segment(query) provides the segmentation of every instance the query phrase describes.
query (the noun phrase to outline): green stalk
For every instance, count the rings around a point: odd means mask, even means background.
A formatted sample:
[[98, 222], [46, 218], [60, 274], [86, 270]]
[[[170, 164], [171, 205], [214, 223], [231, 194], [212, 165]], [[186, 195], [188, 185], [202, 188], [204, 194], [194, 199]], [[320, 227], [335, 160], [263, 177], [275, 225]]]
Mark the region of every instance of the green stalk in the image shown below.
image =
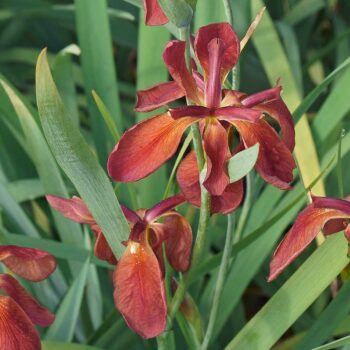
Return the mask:
[[228, 23], [232, 25], [233, 23], [232, 7], [231, 6], [230, 0], [223, 0], [223, 4], [224, 6], [225, 12], [227, 19]]
[[227, 216], [227, 229], [223, 255], [220, 266], [217, 280], [214, 292], [213, 300], [211, 310], [210, 312], [208, 325], [203, 342], [200, 349], [203, 350], [207, 350], [210, 344], [210, 341], [213, 333], [217, 315], [220, 303], [220, 299], [225, 280], [225, 277], [230, 264], [230, 260], [231, 252], [233, 245], [233, 217], [234, 213]]

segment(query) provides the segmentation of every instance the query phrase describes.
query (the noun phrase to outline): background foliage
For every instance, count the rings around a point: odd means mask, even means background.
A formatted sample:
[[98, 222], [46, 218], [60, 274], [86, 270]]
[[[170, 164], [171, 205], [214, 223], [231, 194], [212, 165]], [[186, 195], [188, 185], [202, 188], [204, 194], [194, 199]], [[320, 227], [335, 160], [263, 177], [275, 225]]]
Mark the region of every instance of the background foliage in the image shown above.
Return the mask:
[[[165, 43], [177, 33], [175, 27], [145, 27], [138, 0], [78, 0], [74, 1], [0, 0], [0, 7], [0, 192], [0, 238], [2, 242], [46, 249], [59, 259], [59, 269], [48, 281], [27, 285], [28, 289], [57, 316], [56, 322], [42, 333], [44, 349], [156, 349], [155, 341], [144, 341], [129, 330], [112, 303], [111, 266], [91, 256], [91, 235], [86, 227], [82, 228], [50, 210], [44, 198], [47, 193], [65, 196], [79, 193], [86, 201], [95, 202], [96, 216], [106, 230], [112, 232], [126, 224], [113, 222], [103, 206], [104, 197], [118, 210], [118, 205], [105, 174], [106, 160], [119, 135], [109, 130], [115, 124], [120, 133], [148, 114], [134, 114], [135, 91], [166, 80], [168, 76], [161, 57]], [[269, 285], [266, 281], [269, 260], [276, 243], [293, 221], [297, 213], [306, 203], [305, 188], [322, 175], [313, 188], [315, 194], [341, 197], [350, 193], [350, 136], [347, 132], [349, 124], [350, 48], [350, 3], [346, 0], [267, 0], [265, 17], [241, 56], [239, 67], [239, 89], [249, 94], [270, 87], [280, 78], [284, 89], [283, 97], [294, 114], [297, 125], [297, 147], [295, 153], [299, 165], [293, 191], [283, 192], [263, 183], [254, 173], [250, 176], [251, 192], [247, 194], [246, 205], [236, 213], [233, 258], [225, 283], [211, 349], [218, 349], [310, 349], [350, 333], [349, 281], [347, 273], [346, 242], [340, 234], [327, 240], [319, 249], [312, 245], [279, 279]], [[43, 47], [48, 47], [48, 57], [55, 80], [68, 116], [55, 122], [65, 124], [68, 134], [75, 127], [84, 147], [79, 148], [78, 169], [68, 169], [74, 147], [61, 153], [63, 158], [59, 160], [54, 149], [55, 125], [39, 120], [35, 97], [35, 62]], [[226, 231], [226, 219], [215, 215], [211, 220], [205, 258], [189, 291], [197, 303], [206, 326]], [[133, 208], [150, 206], [162, 199], [174, 160], [149, 177], [130, 187], [122, 184], [114, 186], [119, 201]], [[232, 0], [235, 31], [242, 37], [254, 17], [264, 4], [262, 0]], [[221, 1], [198, 0], [193, 30], [208, 23], [227, 20]], [[178, 349], [193, 348], [192, 336], [182, 332], [176, 323], [176, 341]], [[195, 227], [197, 220], [197, 210], [184, 207], [184, 212]], [[171, 183], [170, 191], [175, 193], [177, 184]], [[87, 167], [94, 170], [85, 177]], [[91, 90], [97, 93], [97, 105]], [[338, 346], [344, 346], [349, 340], [345, 340]]]

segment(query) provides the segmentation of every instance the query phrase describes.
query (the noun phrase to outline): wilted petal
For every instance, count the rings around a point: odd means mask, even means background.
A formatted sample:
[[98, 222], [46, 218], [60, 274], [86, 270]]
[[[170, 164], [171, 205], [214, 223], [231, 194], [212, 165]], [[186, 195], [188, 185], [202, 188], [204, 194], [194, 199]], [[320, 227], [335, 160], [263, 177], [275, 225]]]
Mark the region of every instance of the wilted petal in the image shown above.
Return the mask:
[[144, 216], [144, 218], [147, 222], [151, 222], [155, 220], [161, 216], [165, 213], [173, 209], [177, 206], [184, 203], [186, 201], [183, 195], [177, 195], [170, 197], [158, 203], [153, 207], [152, 208], [147, 210]]
[[[17, 303], [23, 310], [29, 318], [34, 324], [46, 327], [53, 323], [54, 319], [54, 315], [36, 301], [19, 283], [15, 278], [8, 274], [0, 274], [0, 290], [3, 291]], [[1, 311], [0, 313], [0, 319], [2, 318]]]
[[207, 128], [204, 133], [204, 149], [207, 156], [207, 172], [204, 185], [211, 195], [221, 195], [229, 183], [229, 178], [227, 172], [226, 160], [229, 152], [227, 132], [219, 122], [208, 123]]
[[180, 98], [185, 95], [185, 91], [179, 87], [177, 83], [173, 81], [164, 83], [158, 84], [150, 88], [145, 90], [141, 90], [137, 92], [137, 102], [135, 107], [135, 111], [140, 112], [146, 112], [151, 111]]
[[41, 348], [40, 338], [38, 333], [33, 324], [26, 314], [16, 302], [12, 298], [5, 296], [0, 296], [0, 349], [13, 350], [40, 350]]
[[215, 23], [204, 26], [199, 29], [194, 43], [196, 54], [204, 71], [206, 78], [208, 78], [209, 74], [210, 59], [209, 44], [213, 39], [220, 40], [223, 44], [224, 48], [221, 56], [220, 69], [220, 78], [222, 82], [227, 74], [237, 62], [240, 51], [240, 41], [230, 25], [227, 23]]
[[192, 245], [192, 230], [190, 225], [187, 221], [183, 216], [176, 212], [172, 212], [165, 216], [165, 220], [163, 226], [165, 233], [166, 239], [165, 243], [166, 253], [168, 260], [171, 266], [177, 271], [185, 272], [189, 268]]
[[[188, 202], [197, 207], [200, 207], [201, 203], [200, 194], [199, 175], [197, 161], [194, 151], [191, 151], [180, 164], [177, 174], [177, 179], [182, 193]], [[220, 213], [227, 214], [235, 210], [241, 203], [243, 196], [243, 181], [239, 181], [228, 185], [220, 196], [211, 196], [211, 213]]]
[[172, 117], [167, 114], [163, 114], [148, 119], [139, 123], [127, 131], [125, 133], [115, 147], [108, 159], [108, 170], [109, 174], [115, 181], [130, 182], [140, 180], [156, 170], [174, 154], [181, 140], [182, 135], [187, 127], [196, 121], [194, 118], [182, 118], [175, 121]]
[[83, 224], [91, 224], [95, 223], [95, 221], [87, 207], [81, 198], [74, 196], [70, 199], [52, 195], [47, 195], [46, 198], [51, 206], [58, 211], [63, 215], [68, 218], [76, 222]]
[[276, 131], [263, 120], [261, 120], [257, 123], [249, 123], [237, 121], [235, 125], [239, 132], [243, 140], [246, 147], [250, 147], [259, 142], [259, 153], [256, 168], [263, 179], [276, 187], [283, 189], [290, 189], [289, 183], [293, 180], [293, 170], [295, 167], [295, 162], [290, 151], [280, 139]]
[[113, 278], [115, 287], [114, 298], [116, 306], [123, 316], [130, 328], [145, 338], [150, 338], [155, 337], [162, 333], [165, 329], [167, 312], [166, 306], [164, 286], [161, 273], [157, 259], [150, 246], [146, 242], [140, 243], [130, 241], [125, 252], [117, 265]]
[[185, 58], [186, 42], [182, 41], [174, 40], [167, 44], [163, 53], [163, 59], [168, 69], [170, 74], [174, 80], [179, 86], [182, 90], [186, 92], [186, 95], [189, 99], [197, 104], [201, 104], [198, 95], [196, 82], [190, 72], [187, 68]]
[[48, 277], [56, 269], [56, 260], [52, 255], [44, 251], [37, 249], [20, 247], [12, 245], [0, 245], [0, 261], [6, 265], [9, 269], [18, 275], [28, 280], [36, 282], [40, 281]]
[[154, 25], [162, 25], [167, 23], [168, 22], [168, 18], [166, 16], [158, 3], [158, 0], [144, 0], [143, 3], [144, 3], [145, 21], [146, 24], [151, 26]]
[[299, 214], [294, 224], [290, 230], [286, 235], [276, 250], [270, 264], [270, 274], [268, 278], [268, 281], [275, 279], [297, 256], [301, 254], [317, 235], [324, 226], [329, 220], [344, 218], [350, 218], [350, 216], [339, 210], [323, 208], [317, 208], [312, 204], [311, 204]]

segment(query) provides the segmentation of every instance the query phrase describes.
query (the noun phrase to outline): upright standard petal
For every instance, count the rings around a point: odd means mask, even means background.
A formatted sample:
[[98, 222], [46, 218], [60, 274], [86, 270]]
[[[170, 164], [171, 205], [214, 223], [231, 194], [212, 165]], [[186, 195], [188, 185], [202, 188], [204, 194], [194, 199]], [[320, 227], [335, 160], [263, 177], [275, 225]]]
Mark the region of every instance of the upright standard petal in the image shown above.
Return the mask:
[[226, 23], [213, 23], [200, 28], [196, 36], [194, 45], [195, 47], [196, 54], [204, 71], [207, 80], [209, 76], [210, 59], [209, 44], [213, 39], [220, 40], [223, 44], [223, 51], [221, 57], [220, 68], [220, 79], [222, 81], [237, 62], [240, 52], [240, 41], [230, 24]]
[[155, 25], [162, 25], [167, 23], [168, 19], [161, 8], [158, 2], [158, 0], [143, 0], [144, 5], [145, 19], [145, 23], [150, 26]]
[[195, 79], [187, 68], [185, 58], [186, 42], [182, 41], [174, 40], [168, 43], [165, 48], [163, 54], [163, 59], [167, 67], [170, 74], [174, 80], [179, 86], [185, 92], [187, 97], [192, 101], [197, 104], [201, 104], [198, 93]]
[[30, 281], [37, 282], [47, 278], [56, 268], [56, 260], [52, 255], [44, 251], [37, 249], [20, 247], [12, 245], [2, 245], [0, 248], [0, 261], [6, 265], [9, 269], [18, 275]]
[[291, 189], [289, 184], [293, 179], [293, 170], [296, 166], [292, 154], [285, 144], [280, 139], [276, 131], [263, 120], [261, 120], [257, 123], [249, 123], [237, 121], [234, 123], [243, 140], [246, 147], [250, 147], [259, 142], [259, 155], [256, 165], [256, 169], [264, 180], [281, 189]]
[[271, 281], [277, 277], [297, 256], [301, 254], [317, 235], [327, 222], [336, 219], [350, 219], [350, 214], [336, 209], [326, 208], [318, 208], [313, 204], [311, 204], [299, 214], [294, 224], [290, 230], [286, 235], [274, 253], [270, 266], [270, 273], [267, 281]]
[[135, 107], [135, 111], [140, 112], [146, 112], [151, 111], [156, 109], [180, 98], [185, 95], [185, 91], [174, 81], [158, 84], [150, 88], [145, 90], [141, 90], [137, 92], [137, 102]]
[[167, 212], [173, 209], [177, 206], [184, 203], [186, 201], [183, 195], [176, 195], [171, 197], [170, 197], [158, 203], [154, 206], [146, 211], [144, 217], [145, 220], [150, 223], [160, 217]]
[[95, 221], [87, 207], [81, 198], [74, 196], [70, 199], [52, 195], [47, 195], [46, 198], [51, 206], [58, 211], [63, 215], [68, 218], [76, 222], [83, 224], [94, 224]]
[[193, 118], [183, 118], [175, 120], [167, 114], [162, 114], [143, 121], [126, 131], [111, 153], [108, 160], [108, 173], [115, 181], [130, 182], [140, 180], [156, 170], [174, 154], [181, 140], [181, 138], [186, 128], [197, 120]]
[[209, 123], [204, 133], [204, 147], [207, 158], [207, 172], [204, 185], [211, 195], [221, 195], [229, 183], [229, 177], [227, 173], [227, 167], [226, 160], [230, 155], [229, 150], [227, 133], [223, 126], [218, 121]]
[[[15, 278], [8, 274], [0, 274], [0, 290], [4, 291], [7, 295], [13, 299], [23, 310], [29, 318], [34, 324], [46, 327], [53, 323], [54, 319], [54, 315], [36, 301], [20, 284]], [[1, 318], [1, 311], [0, 313], [0, 320]]]
[[[188, 202], [197, 207], [201, 206], [200, 194], [199, 175], [197, 162], [195, 153], [192, 150], [181, 162], [176, 176], [182, 193]], [[235, 210], [240, 204], [243, 198], [243, 181], [239, 181], [228, 185], [220, 196], [211, 196], [211, 214], [218, 213], [227, 214]]]
[[115, 290], [114, 294], [114, 298], [116, 306], [123, 316], [129, 327], [146, 339], [158, 336], [165, 330], [167, 312], [164, 286], [160, 268], [156, 257], [151, 248], [147, 242], [138, 243], [138, 242], [129, 241], [127, 249], [117, 265], [113, 278]]
[[0, 296], [0, 349], [13, 350], [40, 350], [41, 348], [40, 338], [38, 333], [33, 324], [26, 314], [16, 302], [12, 298], [5, 296]]

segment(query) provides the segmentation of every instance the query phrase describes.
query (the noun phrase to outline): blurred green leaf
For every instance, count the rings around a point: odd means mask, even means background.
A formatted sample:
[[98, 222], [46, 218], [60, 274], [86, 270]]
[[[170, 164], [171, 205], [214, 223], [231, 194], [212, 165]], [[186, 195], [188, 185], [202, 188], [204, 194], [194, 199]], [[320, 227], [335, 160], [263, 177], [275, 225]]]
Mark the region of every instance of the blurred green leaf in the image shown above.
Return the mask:
[[347, 336], [329, 343], [319, 347], [315, 348], [312, 349], [314, 350], [329, 350], [336, 349], [340, 347], [345, 345], [350, 344], [350, 336]]
[[46, 341], [42, 341], [42, 350], [102, 350], [104, 349], [92, 346], [91, 346], [79, 344], [67, 343], [60, 342]]
[[175, 24], [179, 28], [185, 27], [189, 25], [191, 21], [193, 14], [193, 10], [190, 4], [185, 0], [158, 0], [164, 12], [171, 22]]
[[71, 342], [73, 338], [74, 332], [78, 318], [85, 288], [90, 262], [90, 256], [84, 264], [79, 274], [73, 282], [55, 314], [55, 321], [46, 332], [45, 337], [46, 340], [54, 340]]
[[46, 57], [46, 53], [44, 50], [38, 58], [36, 75], [37, 89], [37, 100], [41, 121], [46, 138], [57, 161], [75, 186], [84, 201], [101, 228], [112, 250], [118, 259], [124, 251], [124, 247], [121, 242], [127, 239], [129, 232], [129, 228], [115, 195], [112, 187], [105, 173], [98, 163], [96, 158], [78, 130], [72, 121], [66, 114], [65, 110], [52, 78]]

